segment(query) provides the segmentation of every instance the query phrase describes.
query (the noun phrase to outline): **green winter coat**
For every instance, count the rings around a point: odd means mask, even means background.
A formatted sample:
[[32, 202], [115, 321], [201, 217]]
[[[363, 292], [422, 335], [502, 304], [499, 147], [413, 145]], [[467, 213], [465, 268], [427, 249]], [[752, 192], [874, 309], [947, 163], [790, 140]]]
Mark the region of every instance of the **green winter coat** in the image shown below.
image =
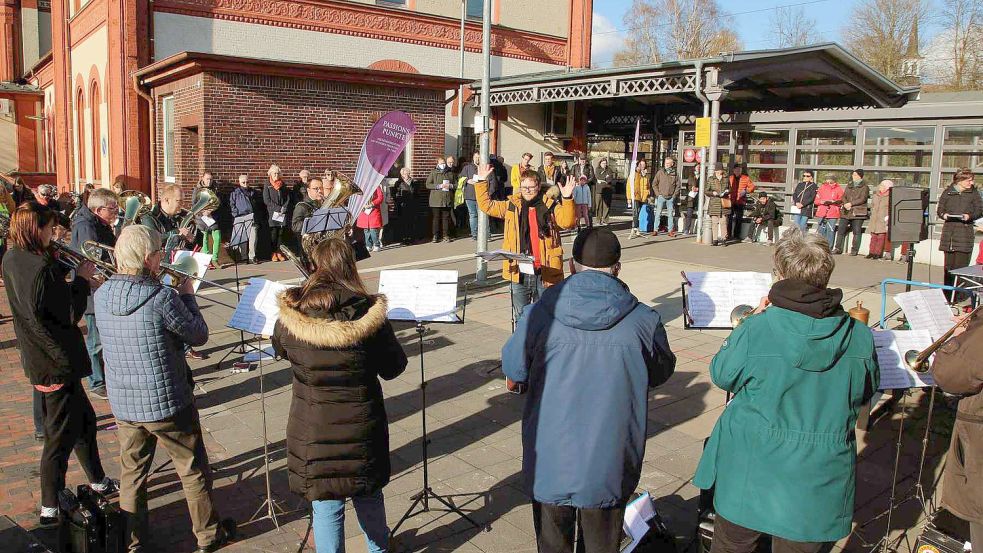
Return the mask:
[[749, 529], [795, 541], [810, 542], [833, 542], [849, 534], [854, 511], [856, 448], [854, 428], [859, 410], [880, 383], [871, 331], [840, 309], [821, 319], [772, 305], [759, 315], [751, 316], [735, 329], [712, 360], [710, 370], [713, 383], [735, 395], [718, 420], [698, 466], [693, 483], [701, 489], [715, 488], [714, 504], [717, 513], [729, 521]]

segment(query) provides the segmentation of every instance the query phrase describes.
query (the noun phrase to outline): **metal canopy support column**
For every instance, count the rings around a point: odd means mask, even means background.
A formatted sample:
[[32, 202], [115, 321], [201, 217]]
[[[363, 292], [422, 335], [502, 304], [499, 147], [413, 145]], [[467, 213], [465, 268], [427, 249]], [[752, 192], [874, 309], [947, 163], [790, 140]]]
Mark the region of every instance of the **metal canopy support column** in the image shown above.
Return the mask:
[[[480, 161], [482, 165], [489, 164], [490, 146], [490, 65], [491, 55], [490, 26], [492, 0], [484, 0], [482, 30], [483, 66], [482, 91], [480, 101], [482, 124], [482, 133], [480, 139]], [[488, 251], [489, 227], [488, 215], [479, 209], [478, 218], [478, 235], [477, 252], [484, 252]], [[482, 285], [485, 281], [487, 274], [487, 263], [482, 257], [477, 257], [476, 282]], [[504, 186], [504, 182], [499, 185]]]
[[705, 158], [704, 165], [712, 163], [711, 167], [717, 163], [718, 153], [718, 139], [720, 119], [720, 102], [724, 95], [725, 90], [716, 86], [716, 80], [715, 75], [712, 81], [713, 86], [705, 89], [705, 93], [710, 101], [710, 116], [711, 120], [710, 133], [710, 141], [709, 156]]
[[[708, 174], [707, 166], [709, 161], [706, 146], [701, 149], [700, 173], [697, 175], [699, 186], [697, 209], [697, 243], [709, 244], [711, 241], [711, 237], [709, 233], [709, 227], [706, 223], [705, 216], [705, 199], [706, 181]], [[710, 103], [703, 91], [703, 64], [701, 60], [696, 63], [696, 77], [695, 94], [701, 101], [703, 105], [703, 118], [710, 117]], [[683, 140], [680, 140], [680, 147], [682, 147]]]

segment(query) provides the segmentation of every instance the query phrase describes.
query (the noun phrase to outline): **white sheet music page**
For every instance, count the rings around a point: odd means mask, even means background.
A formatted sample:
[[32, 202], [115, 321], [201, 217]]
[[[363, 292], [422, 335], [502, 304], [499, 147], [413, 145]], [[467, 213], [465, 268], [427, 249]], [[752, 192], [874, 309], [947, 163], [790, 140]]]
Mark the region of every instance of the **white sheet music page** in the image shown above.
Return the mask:
[[260, 278], [252, 278], [244, 290], [234, 313], [227, 326], [254, 334], [271, 336], [279, 314], [277, 296], [290, 287], [280, 283]]
[[747, 272], [686, 272], [686, 277], [692, 283], [687, 288], [687, 308], [693, 322], [690, 326], [696, 328], [731, 328], [730, 313], [735, 307], [742, 304], [758, 307], [762, 297], [767, 296], [772, 284], [772, 277], [769, 273]]
[[879, 390], [906, 389], [916, 387], [929, 387], [935, 384], [930, 373], [917, 373], [908, 368], [904, 361], [904, 353], [910, 350], [922, 351], [931, 345], [932, 339], [928, 330], [874, 330], [873, 335], [877, 358], [880, 369], [880, 381]]
[[898, 294], [894, 298], [903, 311], [908, 322], [909, 327], [914, 330], [928, 330], [933, 339], [937, 339], [954, 326], [953, 313], [947, 304], [942, 289], [924, 289]]
[[388, 305], [388, 317], [393, 320], [447, 322], [457, 322], [459, 319], [456, 314], [457, 303], [458, 271], [426, 270], [388, 270], [380, 272], [379, 283], [379, 293], [387, 297]]

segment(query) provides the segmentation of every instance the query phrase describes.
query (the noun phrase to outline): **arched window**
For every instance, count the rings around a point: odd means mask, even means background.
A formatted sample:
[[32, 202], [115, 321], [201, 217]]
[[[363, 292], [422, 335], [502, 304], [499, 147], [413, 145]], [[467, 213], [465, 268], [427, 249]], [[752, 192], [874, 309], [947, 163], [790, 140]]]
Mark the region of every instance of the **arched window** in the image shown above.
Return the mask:
[[101, 151], [100, 116], [100, 105], [99, 82], [93, 81], [91, 88], [90, 100], [91, 106], [91, 146], [93, 170], [92, 171], [92, 180], [97, 183], [101, 181], [102, 158]]
[[77, 91], [75, 107], [76, 111], [76, 151], [78, 158], [78, 169], [77, 182], [84, 183], [86, 179], [86, 152], [84, 106], [85, 104], [83, 87], [79, 87]]

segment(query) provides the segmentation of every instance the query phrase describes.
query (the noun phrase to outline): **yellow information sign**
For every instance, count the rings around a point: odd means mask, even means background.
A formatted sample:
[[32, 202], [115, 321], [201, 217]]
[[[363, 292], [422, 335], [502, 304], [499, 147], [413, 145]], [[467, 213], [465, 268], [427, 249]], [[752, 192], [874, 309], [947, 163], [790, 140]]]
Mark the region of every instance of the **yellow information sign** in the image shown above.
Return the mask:
[[696, 126], [695, 147], [710, 147], [711, 127], [711, 118], [708, 117], [696, 118]]

